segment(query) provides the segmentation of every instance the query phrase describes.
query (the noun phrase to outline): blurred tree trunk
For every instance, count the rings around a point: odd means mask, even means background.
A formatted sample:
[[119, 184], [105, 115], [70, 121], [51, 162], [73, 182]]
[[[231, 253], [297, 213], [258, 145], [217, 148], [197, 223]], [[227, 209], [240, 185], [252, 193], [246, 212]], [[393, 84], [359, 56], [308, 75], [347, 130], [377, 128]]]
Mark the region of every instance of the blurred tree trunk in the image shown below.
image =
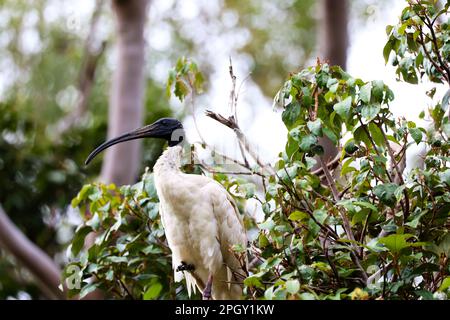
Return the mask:
[[319, 45], [319, 55], [322, 60], [327, 61], [332, 65], [340, 65], [344, 70], [346, 69], [347, 49], [349, 44], [348, 37], [348, 4], [347, 0], [321, 0], [320, 7], [322, 19], [319, 24], [319, 37], [318, 41]]
[[[145, 50], [144, 29], [149, 0], [112, 0], [112, 6], [117, 20], [117, 64], [112, 83], [110, 97], [108, 131], [108, 138], [112, 138], [126, 132], [140, 127], [143, 122], [144, 84], [144, 54]], [[141, 146], [139, 140], [114, 146], [105, 151], [100, 181], [107, 183], [114, 183], [119, 185], [133, 183], [137, 177], [140, 165]]]
[[[320, 12], [321, 18], [319, 22], [319, 37], [318, 41], [319, 49], [319, 57], [322, 61], [326, 61], [330, 63], [330, 65], [340, 65], [344, 70], [346, 69], [347, 49], [349, 44], [348, 37], [348, 0], [320, 0]], [[330, 139], [324, 137], [319, 139], [319, 143], [323, 146], [325, 152], [322, 157], [325, 163], [336, 157], [338, 151]]]
[[66, 294], [58, 288], [61, 282], [61, 271], [55, 262], [43, 251], [26, 237], [9, 218], [0, 204], [0, 248], [3, 248], [10, 254], [33, 275], [39, 287], [44, 295], [49, 299], [64, 299]]

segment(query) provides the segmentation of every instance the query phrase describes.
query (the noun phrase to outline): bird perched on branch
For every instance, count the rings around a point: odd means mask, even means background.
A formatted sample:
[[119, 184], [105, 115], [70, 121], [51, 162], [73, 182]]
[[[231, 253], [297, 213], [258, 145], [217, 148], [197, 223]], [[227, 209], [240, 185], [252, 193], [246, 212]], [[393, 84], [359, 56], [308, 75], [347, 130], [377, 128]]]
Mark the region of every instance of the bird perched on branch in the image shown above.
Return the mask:
[[168, 244], [172, 253], [172, 264], [175, 276], [175, 281], [180, 281], [185, 276], [189, 296], [199, 288], [202, 293], [203, 299], [239, 299], [242, 295], [242, 288], [240, 284], [247, 274], [247, 256], [238, 256], [232, 249], [232, 245], [239, 245], [245, 248], [247, 244], [245, 229], [235, 201], [219, 183], [208, 177], [200, 175], [186, 174], [180, 170], [185, 135], [182, 125], [178, 120], [170, 118], [162, 118], [154, 123], [105, 142], [95, 149], [86, 159], [86, 165], [98, 154], [105, 149], [115, 144], [131, 140], [145, 138], [158, 138], [168, 140], [168, 147], [159, 158], [154, 167], [154, 181], [160, 203], [160, 213]]

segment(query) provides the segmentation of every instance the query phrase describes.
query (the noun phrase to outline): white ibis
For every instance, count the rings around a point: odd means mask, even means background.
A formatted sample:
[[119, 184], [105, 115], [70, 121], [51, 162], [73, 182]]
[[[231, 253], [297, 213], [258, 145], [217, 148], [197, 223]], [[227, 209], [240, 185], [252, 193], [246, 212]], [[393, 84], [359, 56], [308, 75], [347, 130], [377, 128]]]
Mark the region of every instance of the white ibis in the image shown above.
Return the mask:
[[197, 286], [202, 293], [203, 299], [212, 299], [225, 300], [242, 298], [242, 288], [239, 283], [245, 278], [247, 261], [246, 257], [240, 260], [231, 249], [233, 245], [239, 245], [246, 249], [247, 239], [242, 220], [235, 202], [223, 186], [211, 178], [201, 175], [185, 174], [180, 169], [184, 138], [184, 131], [182, 125], [178, 120], [170, 118], [162, 118], [152, 124], [122, 135], [118, 137], [105, 142], [95, 149], [86, 159], [86, 165], [99, 153], [112, 145], [126, 141], [143, 138], [160, 138], [168, 141], [168, 147], [159, 158], [154, 167], [154, 181], [160, 203], [160, 213], [168, 244], [172, 253], [172, 264], [176, 281], [181, 281], [185, 276], [189, 297]]

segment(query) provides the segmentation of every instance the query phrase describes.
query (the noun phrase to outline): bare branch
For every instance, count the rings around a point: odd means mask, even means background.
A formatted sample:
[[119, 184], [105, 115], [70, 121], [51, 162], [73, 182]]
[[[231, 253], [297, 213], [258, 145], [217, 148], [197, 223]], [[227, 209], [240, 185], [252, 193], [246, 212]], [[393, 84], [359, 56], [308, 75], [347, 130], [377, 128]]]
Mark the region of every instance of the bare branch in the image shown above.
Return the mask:
[[274, 169], [268, 164], [263, 164], [260, 158], [251, 145], [250, 145], [248, 140], [244, 134], [239, 127], [234, 118], [234, 116], [230, 116], [229, 118], [226, 118], [221, 115], [209, 110], [206, 110], [206, 115], [211, 118], [226, 126], [234, 131], [238, 139], [242, 144], [247, 152], [256, 162], [262, 169], [266, 169], [272, 174], [274, 173]]
[[[338, 209], [338, 211], [341, 217], [343, 224], [344, 231], [345, 231], [348, 238], [352, 241], [353, 255], [354, 261], [362, 273], [365, 282], [367, 282], [367, 276], [365, 271], [361, 264], [361, 263], [357, 254], [358, 248], [354, 243], [356, 241], [352, 231], [350, 223], [347, 216], [342, 211]], [[340, 201], [340, 195], [337, 190], [335, 182], [328, 169], [328, 168], [323, 161], [321, 157], [318, 157], [326, 178], [331, 189], [333, 194], [333, 196], [336, 202]]]

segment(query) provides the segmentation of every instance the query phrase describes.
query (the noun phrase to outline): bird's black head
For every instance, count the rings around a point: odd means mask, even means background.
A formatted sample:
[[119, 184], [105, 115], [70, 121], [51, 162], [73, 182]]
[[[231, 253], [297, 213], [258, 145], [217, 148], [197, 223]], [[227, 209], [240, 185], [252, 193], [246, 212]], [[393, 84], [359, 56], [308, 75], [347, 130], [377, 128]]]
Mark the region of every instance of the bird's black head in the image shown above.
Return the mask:
[[180, 144], [184, 139], [184, 131], [181, 122], [172, 118], [161, 118], [152, 124], [148, 125], [107, 141], [102, 144], [92, 151], [85, 162], [86, 165], [98, 154], [110, 146], [123, 142], [143, 138], [159, 138], [168, 141], [169, 146], [174, 146]]

